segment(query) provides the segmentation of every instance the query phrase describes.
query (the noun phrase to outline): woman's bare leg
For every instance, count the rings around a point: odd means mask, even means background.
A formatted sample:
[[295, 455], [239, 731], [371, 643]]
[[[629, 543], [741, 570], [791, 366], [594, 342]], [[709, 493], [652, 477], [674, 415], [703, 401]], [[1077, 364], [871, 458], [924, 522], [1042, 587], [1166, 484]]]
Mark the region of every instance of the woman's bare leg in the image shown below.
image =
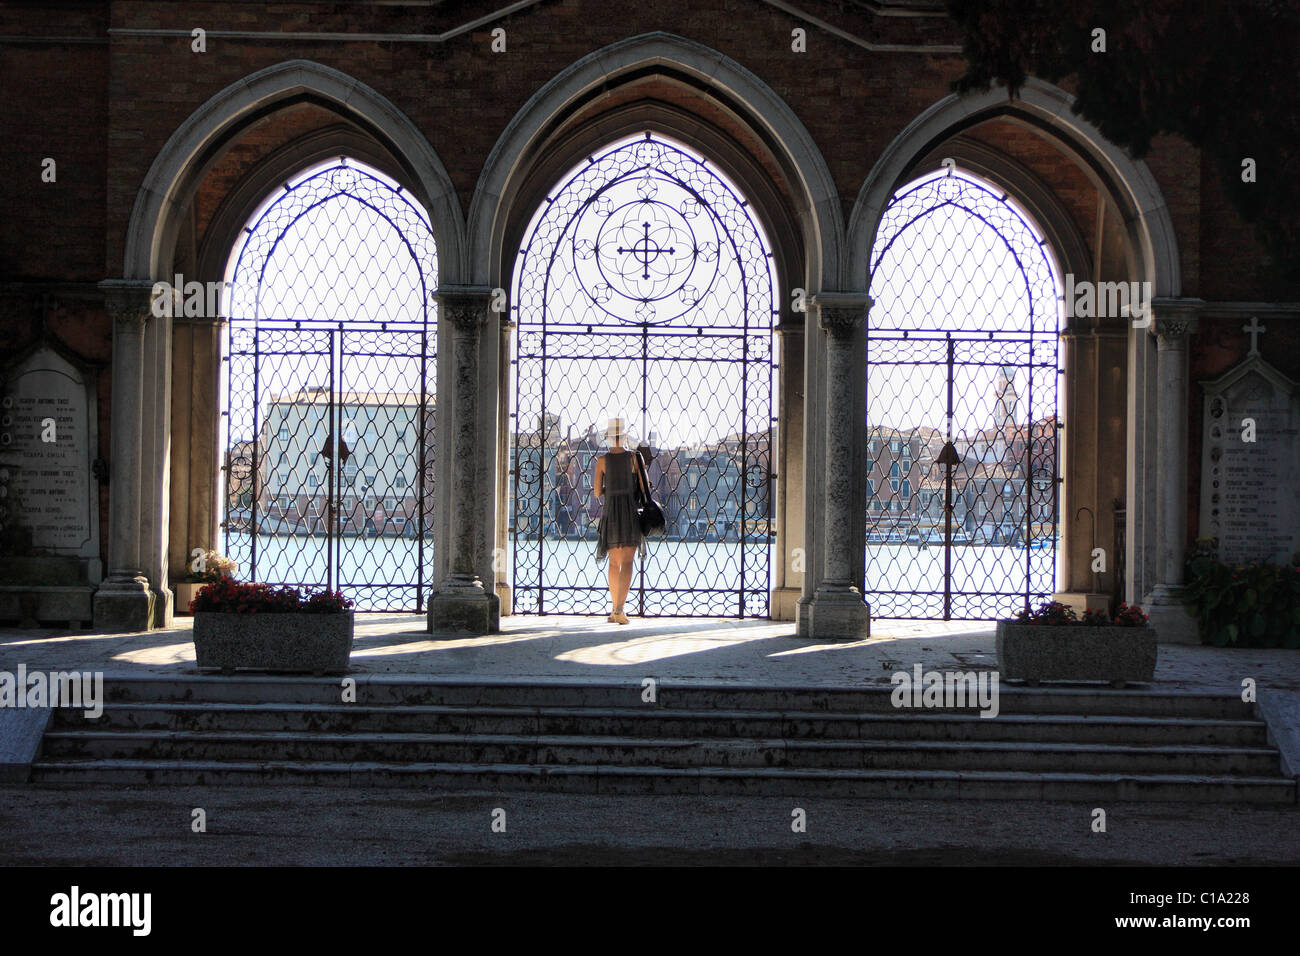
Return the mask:
[[611, 595], [615, 613], [622, 612], [627, 595], [630, 588], [633, 561], [636, 550], [636, 546], [621, 546], [609, 549], [610, 565], [610, 585]]

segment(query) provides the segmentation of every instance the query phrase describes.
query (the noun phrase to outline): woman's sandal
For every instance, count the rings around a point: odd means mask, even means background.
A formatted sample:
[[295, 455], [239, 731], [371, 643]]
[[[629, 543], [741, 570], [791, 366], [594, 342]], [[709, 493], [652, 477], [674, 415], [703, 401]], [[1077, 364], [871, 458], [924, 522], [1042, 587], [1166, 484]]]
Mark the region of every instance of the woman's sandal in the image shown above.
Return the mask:
[[622, 612], [618, 612], [613, 616], [618, 624], [628, 624], [630, 623], [626, 615]]

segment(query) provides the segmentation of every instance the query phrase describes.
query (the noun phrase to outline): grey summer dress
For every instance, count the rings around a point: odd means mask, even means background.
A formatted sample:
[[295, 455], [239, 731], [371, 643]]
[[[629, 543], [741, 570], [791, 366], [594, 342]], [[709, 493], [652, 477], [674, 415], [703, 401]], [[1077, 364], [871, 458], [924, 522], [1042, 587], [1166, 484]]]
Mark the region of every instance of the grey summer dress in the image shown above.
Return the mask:
[[598, 564], [604, 564], [610, 548], [622, 546], [637, 546], [642, 557], [647, 553], [645, 538], [641, 532], [636, 510], [637, 477], [633, 456], [636, 452], [625, 450], [606, 453], [603, 457], [605, 461], [604, 493], [602, 514], [598, 521], [598, 533], [596, 556]]

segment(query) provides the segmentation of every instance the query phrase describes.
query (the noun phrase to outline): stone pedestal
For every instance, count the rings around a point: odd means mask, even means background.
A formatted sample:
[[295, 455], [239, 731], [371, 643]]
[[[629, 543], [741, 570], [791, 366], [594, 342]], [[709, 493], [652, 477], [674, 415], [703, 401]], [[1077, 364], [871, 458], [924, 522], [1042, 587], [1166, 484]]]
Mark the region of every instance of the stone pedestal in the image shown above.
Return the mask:
[[490, 489], [488, 476], [479, 474], [480, 431], [478, 420], [478, 378], [481, 330], [490, 316], [491, 289], [474, 287], [439, 292], [440, 318], [453, 328], [454, 346], [450, 442], [443, 442], [438, 454], [452, 455], [451, 488], [449, 572], [430, 599], [427, 621], [428, 632], [455, 634], [488, 634], [498, 629], [499, 600], [481, 581], [476, 571], [477, 558], [475, 542], [480, 536], [476, 523], [483, 511], [476, 504]]
[[1196, 644], [1200, 642], [1196, 620], [1184, 599], [1184, 587], [1160, 585], [1147, 596], [1143, 609], [1156, 632], [1158, 641], [1164, 643]]
[[822, 575], [808, 608], [808, 637], [817, 640], [857, 640], [870, 635], [870, 612], [854, 579], [854, 549], [865, 549], [865, 504], [854, 492], [854, 459], [845, 449], [857, 449], [855, 424], [864, 417], [865, 396], [856, 385], [855, 367], [864, 364], [855, 347], [872, 301], [866, 295], [819, 293], [811, 301], [818, 311], [819, 326], [826, 332], [826, 398], [822, 412], [826, 454], [822, 463], [826, 512]]

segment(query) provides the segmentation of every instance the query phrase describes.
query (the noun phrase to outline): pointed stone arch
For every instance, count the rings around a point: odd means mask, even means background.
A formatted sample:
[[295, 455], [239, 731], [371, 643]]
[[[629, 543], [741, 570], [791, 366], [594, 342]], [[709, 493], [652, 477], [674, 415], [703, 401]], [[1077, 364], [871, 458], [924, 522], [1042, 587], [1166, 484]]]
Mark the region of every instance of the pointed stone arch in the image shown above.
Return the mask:
[[126, 279], [162, 278], [167, 268], [167, 253], [176, 231], [178, 213], [184, 208], [211, 152], [248, 120], [297, 97], [310, 97], [364, 128], [384, 144], [404, 166], [431, 219], [448, 283], [458, 281], [465, 231], [459, 202], [449, 175], [430, 143], [413, 122], [382, 94], [347, 74], [315, 62], [301, 59], [276, 64], [245, 77], [212, 96], [174, 131], [153, 161], [137, 195], [127, 229], [123, 273]]
[[173, 595], [169, 583], [171, 473], [172, 321], [150, 315], [150, 291], [154, 281], [169, 281], [177, 239], [187, 208], [214, 158], [247, 124], [281, 107], [306, 100], [328, 108], [369, 135], [399, 163], [413, 193], [429, 213], [440, 255], [445, 255], [444, 281], [456, 283], [464, 256], [464, 221], [451, 178], [429, 142], [409, 118], [376, 90], [340, 71], [309, 60], [295, 59], [267, 67], [235, 82], [213, 95], [172, 132], [146, 172], [130, 214], [124, 244], [121, 276], [102, 285], [114, 320], [112, 417], [113, 469], [110, 494], [109, 574], [96, 597], [95, 620], [108, 629], [133, 630], [170, 622]]
[[[1127, 377], [1124, 493], [1125, 509], [1124, 560], [1127, 600], [1142, 601], [1172, 573], [1159, 567], [1158, 555], [1181, 553], [1181, 543], [1167, 536], [1157, 543], [1157, 514], [1181, 514], [1185, 482], [1183, 455], [1156, 454], [1160, 432], [1171, 442], [1186, 418], [1184, 403], [1157, 399], [1169, 390], [1160, 381], [1181, 382], [1178, 366], [1186, 363], [1181, 344], [1190, 325], [1183, 321], [1168, 342], [1162, 334], [1158, 361], [1154, 335], [1163, 314], [1194, 312], [1200, 300], [1182, 300], [1181, 258], [1170, 213], [1158, 183], [1146, 164], [1107, 139], [1096, 127], [1073, 111], [1074, 97], [1052, 84], [1031, 77], [1014, 100], [1001, 87], [977, 94], [947, 96], [917, 116], [884, 150], [858, 193], [848, 224], [845, 268], [849, 283], [867, 283], [870, 257], [878, 226], [895, 189], [931, 168], [940, 146], [964, 131], [990, 119], [1005, 118], [1034, 128], [1041, 136], [1078, 161], [1101, 194], [1109, 198], [1121, 214], [1126, 241], [1128, 281], [1150, 283], [1155, 318], [1146, 329], [1110, 330], [1106, 333], [1121, 338], [1107, 347], [1113, 357], [1127, 355]], [[1061, 512], [1065, 535], [1063, 581], [1081, 576], [1070, 571], [1069, 552], [1075, 552], [1075, 572], [1089, 545], [1080, 538], [1069, 544], [1075, 501], [1068, 493]], [[1079, 268], [1081, 257], [1067, 240], [1059, 250], [1066, 271]], [[1023, 192], [1013, 177], [996, 177], [1011, 191]], [[1066, 429], [1066, 462], [1078, 431]], [[1024, 195], [1040, 214], [1046, 208]], [[1070, 364], [1077, 359], [1066, 356], [1068, 388]], [[1181, 558], [1163, 564], [1181, 567]], [[1053, 233], [1050, 213], [1045, 228]]]
[[953, 94], [937, 102], [915, 118], [884, 150], [859, 192], [849, 219], [846, 247], [848, 282], [865, 284], [867, 265], [878, 224], [892, 195], [910, 173], [920, 174], [914, 165], [943, 140], [986, 119], [1007, 115], [1027, 120], [1081, 159], [1097, 178], [1099, 186], [1113, 198], [1125, 217], [1127, 232], [1138, 256], [1136, 281], [1150, 281], [1156, 297], [1173, 297], [1181, 295], [1181, 273], [1176, 238], [1167, 205], [1159, 186], [1147, 166], [1105, 138], [1096, 127], [1072, 112], [1073, 97], [1054, 85], [1030, 77], [1015, 100], [1009, 100], [1004, 89], [963, 96]]
[[803, 207], [799, 210], [808, 250], [806, 280], [812, 289], [839, 287], [844, 232], [838, 192], [827, 165], [809, 132], [793, 111], [762, 79], [721, 53], [695, 41], [664, 32], [655, 32], [619, 41], [578, 60], [539, 89], [518, 112], [496, 142], [484, 166], [469, 208], [467, 245], [472, 283], [494, 284], [508, 264], [503, 263], [501, 242], [514, 191], [531, 163], [530, 150], [556, 118], [596, 89], [616, 87], [622, 77], [656, 68], [678, 72], [743, 108], [746, 118], [785, 160]]
[[[803, 287], [808, 294], [840, 291], [843, 273], [844, 224], [839, 192], [813, 137], [788, 104], [754, 73], [709, 46], [664, 32], [653, 32], [614, 43], [578, 60], [541, 87], [515, 115], [488, 156], [469, 207], [465, 273], [468, 287], [480, 295], [494, 288], [508, 288], [513, 262], [509, 229], [521, 203], [521, 188], [542, 157], [537, 154], [559, 124], [582, 104], [647, 74], [661, 74], [685, 85], [725, 108], [775, 159], [788, 192], [802, 273], [785, 276], [788, 287], [779, 290], [787, 312], [791, 287]], [[819, 569], [815, 546], [804, 569], [802, 550], [819, 539], [821, 489], [804, 485], [804, 475], [819, 476], [822, 469], [804, 463], [821, 461], [826, 449], [820, 428], [804, 428], [805, 408], [823, 405], [824, 334], [808, 312], [782, 321], [793, 347], [784, 348], [780, 406], [798, 419], [787, 431], [778, 463], [778, 536], [785, 565], [777, 573], [772, 616], [793, 617], [797, 600], [809, 597]], [[506, 439], [509, 422], [504, 380], [510, 345], [500, 322], [491, 322], [481, 335], [475, 431], [498, 438], [488, 447], [480, 447], [474, 464], [477, 476], [496, 475], [495, 494], [466, 500], [476, 510], [475, 563], [481, 581], [495, 581], [492, 554], [505, 547]], [[697, 130], [680, 126], [667, 109], [645, 126], [692, 141]], [[441, 487], [454, 495], [455, 482], [449, 474], [441, 477]], [[496, 581], [496, 600], [507, 600], [508, 586]], [[443, 514], [456, 510], [453, 502], [439, 498]], [[449, 366], [438, 371], [448, 381], [456, 371]], [[620, 132], [611, 126], [603, 131], [611, 141]], [[448, 345], [440, 352], [450, 358], [456, 351]], [[808, 423], [821, 424], [820, 413], [814, 413]], [[453, 425], [440, 419], [442, 434]], [[439, 415], [449, 413], [450, 405], [443, 402]], [[804, 382], [814, 383], [805, 397]]]

